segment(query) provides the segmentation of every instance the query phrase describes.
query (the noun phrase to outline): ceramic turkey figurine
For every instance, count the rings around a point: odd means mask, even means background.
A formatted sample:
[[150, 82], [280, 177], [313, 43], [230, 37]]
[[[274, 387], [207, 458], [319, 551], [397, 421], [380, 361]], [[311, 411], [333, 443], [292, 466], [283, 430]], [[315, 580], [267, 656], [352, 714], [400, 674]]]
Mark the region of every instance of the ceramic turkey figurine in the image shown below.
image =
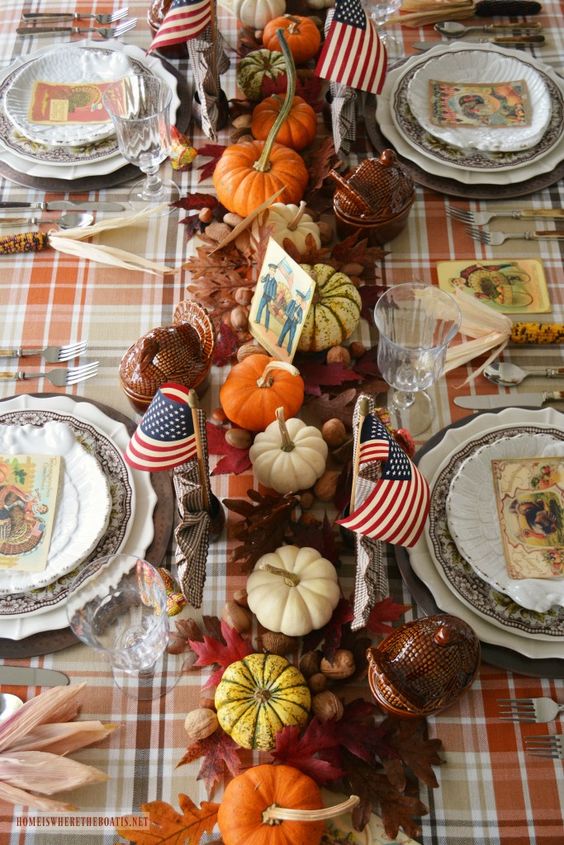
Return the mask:
[[434, 714], [451, 705], [473, 682], [480, 663], [480, 647], [478, 638], [471, 627], [461, 619], [447, 614], [440, 614], [402, 625], [375, 648], [368, 648], [367, 653], [369, 665], [368, 677], [371, 690], [377, 702], [385, 710], [399, 717], [419, 717]]
[[127, 350], [120, 364], [120, 376], [122, 387], [135, 408], [141, 413], [145, 411], [159, 387], [166, 382], [176, 382], [188, 388], [200, 388], [205, 380], [211, 363], [202, 342], [198, 330], [187, 321], [178, 325], [156, 328], [143, 336]]

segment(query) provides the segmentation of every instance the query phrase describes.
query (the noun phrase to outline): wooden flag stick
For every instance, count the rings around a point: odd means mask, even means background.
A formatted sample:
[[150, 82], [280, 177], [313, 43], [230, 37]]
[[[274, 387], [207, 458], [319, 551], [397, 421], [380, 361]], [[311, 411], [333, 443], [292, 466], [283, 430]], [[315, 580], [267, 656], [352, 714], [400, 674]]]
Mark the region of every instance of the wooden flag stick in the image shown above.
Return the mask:
[[369, 412], [369, 402], [367, 398], [363, 397], [360, 402], [357, 428], [355, 441], [354, 458], [351, 494], [349, 509], [349, 515], [354, 512], [356, 501], [356, 488], [358, 479], [360, 456], [360, 441], [362, 426], [366, 417]]
[[203, 506], [204, 510], [209, 511], [210, 504], [208, 490], [209, 479], [207, 475], [203, 452], [202, 437], [198, 412], [199, 408], [199, 403], [195, 390], [190, 389], [188, 396], [188, 403], [191, 409], [197, 452], [198, 467], [202, 492]]

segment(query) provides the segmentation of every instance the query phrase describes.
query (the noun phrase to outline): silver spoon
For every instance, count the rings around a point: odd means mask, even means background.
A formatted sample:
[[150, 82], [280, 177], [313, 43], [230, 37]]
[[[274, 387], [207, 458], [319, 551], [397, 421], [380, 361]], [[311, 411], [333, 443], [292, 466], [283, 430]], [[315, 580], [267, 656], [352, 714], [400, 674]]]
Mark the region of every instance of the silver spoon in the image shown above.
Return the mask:
[[18, 227], [30, 225], [37, 225], [41, 223], [51, 223], [57, 225], [64, 230], [76, 227], [85, 227], [93, 223], [93, 215], [87, 212], [81, 212], [65, 211], [57, 219], [44, 220], [37, 216], [15, 218], [11, 217], [0, 218], [0, 226], [4, 227], [7, 226]]
[[18, 697], [12, 694], [6, 693], [0, 693], [0, 723], [10, 718], [19, 708], [23, 706], [23, 701]]
[[498, 362], [496, 361], [486, 367], [483, 372], [486, 378], [495, 384], [503, 386], [511, 387], [519, 385], [528, 376], [535, 375], [553, 378], [564, 376], [564, 367], [555, 367], [551, 368], [543, 367], [531, 367], [526, 370], [514, 364], [507, 362]]
[[494, 24], [478, 26], [467, 26], [455, 21], [446, 21], [434, 24], [434, 29], [447, 37], [457, 37], [472, 32], [495, 32], [499, 29], [510, 29], [515, 30], [521, 33], [526, 30], [533, 29], [538, 30], [541, 28], [541, 24], [537, 22], [519, 25], [514, 25], [508, 24], [506, 25]]

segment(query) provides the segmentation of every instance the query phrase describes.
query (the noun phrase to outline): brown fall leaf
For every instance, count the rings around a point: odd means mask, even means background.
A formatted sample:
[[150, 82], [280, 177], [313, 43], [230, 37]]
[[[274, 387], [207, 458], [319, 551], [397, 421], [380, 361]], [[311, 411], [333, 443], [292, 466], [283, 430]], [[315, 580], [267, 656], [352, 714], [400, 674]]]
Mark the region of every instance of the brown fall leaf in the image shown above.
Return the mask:
[[244, 541], [237, 547], [232, 551], [232, 562], [239, 563], [242, 572], [250, 572], [258, 559], [264, 554], [273, 551], [282, 544], [291, 518], [292, 512], [299, 502], [298, 498], [292, 494], [262, 494], [255, 490], [248, 490], [247, 494], [254, 504], [246, 500], [224, 499], [223, 503], [228, 509], [243, 516], [243, 520], [233, 524], [233, 533], [236, 539]]
[[431, 788], [436, 788], [438, 783], [432, 766], [440, 765], [444, 762], [439, 753], [442, 748], [442, 743], [440, 739], [428, 739], [426, 735], [426, 721], [423, 719], [405, 720], [388, 717], [380, 726], [387, 745], [394, 750], [406, 766], [414, 773], [417, 778]]
[[116, 828], [118, 834], [125, 839], [137, 845], [164, 845], [164, 843], [176, 843], [176, 845], [199, 845], [203, 835], [211, 833], [216, 824], [220, 804], [202, 801], [199, 808], [187, 795], [179, 794], [180, 813], [171, 805], [163, 801], [153, 801], [142, 805], [141, 809], [150, 816], [150, 829]]
[[321, 139], [318, 143], [312, 145], [307, 152], [307, 157], [304, 157], [309, 171], [310, 178], [308, 186], [308, 192], [313, 192], [321, 188], [330, 171], [335, 165], [338, 159], [333, 142], [332, 137], [326, 136]]
[[352, 419], [357, 391], [353, 387], [343, 391], [334, 397], [324, 394], [309, 401], [307, 407], [313, 409], [320, 424], [332, 418], [338, 418], [350, 429], [352, 426]]

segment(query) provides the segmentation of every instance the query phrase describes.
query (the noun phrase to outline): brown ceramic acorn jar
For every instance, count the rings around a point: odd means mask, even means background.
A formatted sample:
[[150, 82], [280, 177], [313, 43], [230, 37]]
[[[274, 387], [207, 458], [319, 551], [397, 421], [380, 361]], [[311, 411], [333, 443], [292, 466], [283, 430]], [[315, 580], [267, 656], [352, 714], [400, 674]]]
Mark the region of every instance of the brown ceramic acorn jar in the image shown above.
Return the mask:
[[454, 703], [473, 682], [480, 664], [480, 644], [474, 631], [465, 621], [448, 614], [439, 614], [402, 625], [376, 647], [367, 649], [369, 683], [373, 696], [382, 709], [399, 717], [414, 718], [435, 714]]
[[174, 382], [196, 390], [200, 395], [205, 391], [207, 377], [211, 366], [211, 360], [214, 344], [214, 334], [211, 322], [204, 311], [192, 302], [190, 310], [185, 316], [192, 318], [171, 326], [156, 328], [142, 337], [126, 351], [121, 361], [119, 371], [121, 386], [136, 411], [143, 415], [160, 386], [167, 382]]

